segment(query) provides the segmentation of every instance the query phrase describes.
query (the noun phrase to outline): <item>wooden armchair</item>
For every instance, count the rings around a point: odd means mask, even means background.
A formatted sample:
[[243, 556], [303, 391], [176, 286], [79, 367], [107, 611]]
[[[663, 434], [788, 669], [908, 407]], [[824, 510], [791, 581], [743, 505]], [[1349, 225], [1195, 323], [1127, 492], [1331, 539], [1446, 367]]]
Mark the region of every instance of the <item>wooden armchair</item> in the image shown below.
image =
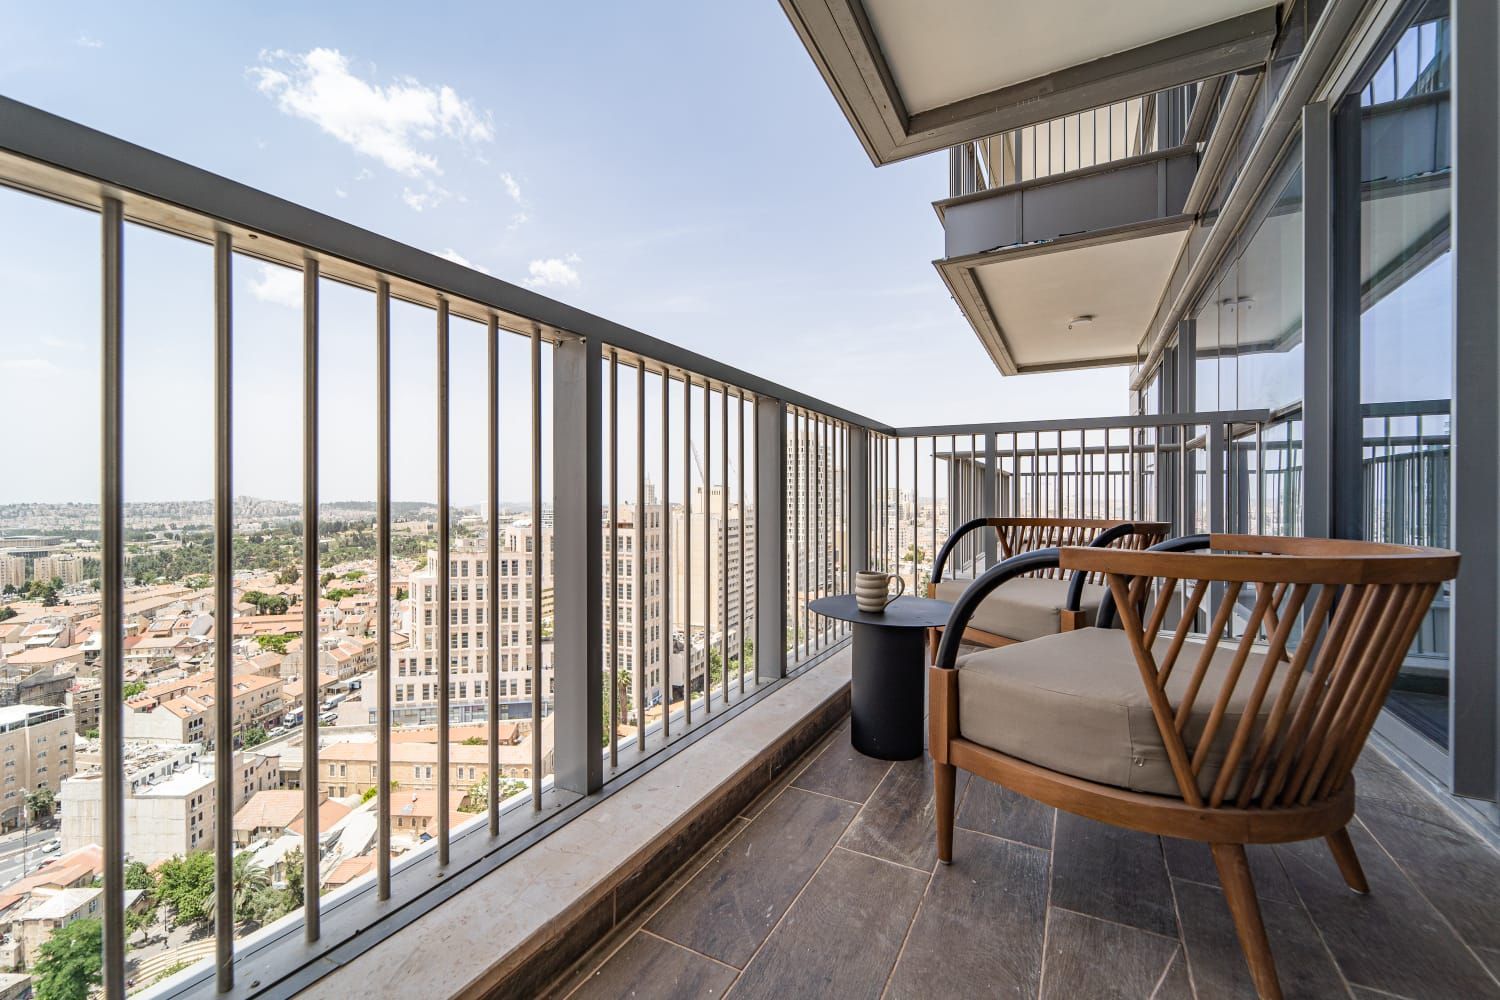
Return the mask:
[[[996, 647], [1090, 625], [1107, 591], [1100, 573], [1067, 573], [1052, 565], [1027, 571], [1024, 582], [988, 596], [965, 626], [964, 641], [977, 645]], [[1004, 560], [1041, 548], [1068, 546], [1107, 546], [1125, 549], [1143, 549], [1162, 541], [1170, 527], [1167, 523], [1071, 518], [996, 517], [971, 519], [952, 533], [937, 554], [927, 596], [955, 603], [974, 581], [970, 579], [943, 579], [943, 570], [955, 548], [971, 533], [985, 527], [996, 530], [999, 557]], [[935, 657], [943, 629], [933, 629], [930, 634], [931, 651]]]
[[[1456, 575], [1460, 557], [1451, 551], [1342, 540], [1216, 535], [1176, 539], [1147, 551], [1069, 547], [1022, 554], [981, 575], [955, 607], [930, 676], [930, 750], [935, 763], [938, 857], [952, 862], [955, 768], [959, 767], [1052, 806], [1112, 825], [1209, 843], [1242, 948], [1260, 997], [1280, 998], [1280, 988], [1243, 845], [1325, 838], [1349, 887], [1366, 893], [1367, 883], [1346, 828], [1354, 812], [1353, 767], [1437, 589]], [[1068, 632], [957, 658], [964, 627], [989, 592], [1011, 580], [1045, 569], [1103, 574], [1110, 593], [1098, 616], [1103, 626]], [[1204, 639], [1188, 637], [1202, 619], [1208, 623]]]

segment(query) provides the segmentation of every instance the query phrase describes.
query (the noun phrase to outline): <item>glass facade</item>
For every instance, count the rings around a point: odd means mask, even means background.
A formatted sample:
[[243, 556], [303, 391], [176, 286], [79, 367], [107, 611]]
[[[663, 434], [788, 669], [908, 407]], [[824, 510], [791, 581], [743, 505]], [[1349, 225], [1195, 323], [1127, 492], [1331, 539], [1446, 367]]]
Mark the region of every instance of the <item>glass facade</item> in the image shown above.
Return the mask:
[[[1450, 415], [1453, 386], [1453, 255], [1451, 247], [1450, 69], [1447, 4], [1431, 3], [1374, 58], [1356, 90], [1346, 98], [1345, 115], [1357, 115], [1359, 156], [1358, 237], [1358, 322], [1362, 448], [1362, 527], [1368, 539], [1420, 545], [1449, 546]], [[1450, 594], [1447, 587], [1438, 596], [1408, 656], [1388, 707], [1432, 743], [1448, 748], [1451, 661], [1448, 648]]]

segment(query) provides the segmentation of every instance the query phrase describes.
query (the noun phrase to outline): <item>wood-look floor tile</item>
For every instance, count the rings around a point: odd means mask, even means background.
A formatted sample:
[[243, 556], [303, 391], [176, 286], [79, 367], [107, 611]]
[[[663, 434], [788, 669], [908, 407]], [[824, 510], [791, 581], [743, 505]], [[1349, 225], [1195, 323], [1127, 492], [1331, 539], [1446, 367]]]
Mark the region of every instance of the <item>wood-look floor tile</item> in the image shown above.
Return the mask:
[[845, 1000], [878, 999], [894, 965], [929, 877], [923, 873], [852, 852], [835, 849], [735, 984], [731, 995], [741, 999], [768, 998], [837, 997]]
[[723, 996], [734, 979], [737, 971], [675, 944], [649, 934], [637, 932], [621, 949], [584, 981], [571, 996], [570, 1000], [611, 1000], [636, 997], [669, 1000]]
[[1426, 898], [1454, 925], [1466, 942], [1475, 947], [1500, 948], [1500, 855], [1465, 830], [1454, 830], [1442, 817], [1395, 810], [1379, 803], [1368, 803], [1359, 813], [1361, 822], [1395, 860]]
[[[1220, 881], [1210, 848], [1205, 843], [1166, 837], [1161, 838], [1169, 874], [1174, 878], [1189, 880], [1212, 886], [1218, 886]], [[1266, 845], [1248, 845], [1247, 855], [1258, 896], [1263, 899], [1272, 899], [1287, 902], [1297, 902], [1297, 896], [1273, 847]]]
[[842, 738], [832, 741], [793, 782], [793, 786], [860, 803], [865, 802], [890, 769], [890, 762], [868, 757], [853, 748], [845, 730]]
[[651, 931], [728, 964], [742, 968], [842, 834], [858, 807], [853, 804], [789, 787], [647, 922]]
[[1178, 932], [1170, 885], [1159, 838], [1059, 812], [1055, 832], [1051, 904], [1059, 907], [1175, 938]]
[[901, 998], [1035, 996], [1039, 984], [1045, 921], [1049, 853], [1043, 850], [958, 830], [955, 835], [955, 864], [937, 866], [886, 994], [888, 1000]]
[[1499, 987], [1434, 908], [1415, 889], [1363, 828], [1355, 823], [1350, 831], [1372, 891], [1364, 896], [1348, 889], [1322, 840], [1278, 845], [1285, 870], [1349, 983], [1416, 998], [1500, 997]]
[[[936, 831], [931, 758], [924, 756], [915, 760], [895, 762], [860, 812], [840, 844], [853, 850], [928, 871], [936, 864]], [[967, 772], [958, 770], [956, 796], [962, 796], [968, 780]]]
[[[1220, 890], [1193, 882], [1175, 880], [1174, 885], [1184, 941], [1194, 983], [1204, 997], [1255, 999], [1256, 994], [1224, 895]], [[1261, 908], [1283, 992], [1287, 1000], [1302, 998], [1315, 1000], [1344, 994], [1345, 988], [1336, 966], [1301, 905], [1262, 898]]]
[[1056, 810], [982, 778], [975, 777], [970, 781], [958, 813], [956, 826], [1044, 848], [1050, 848]]
[[1050, 910], [1041, 995], [1042, 999], [1073, 1000], [1143, 1000], [1150, 997], [1180, 949], [1178, 940], [1054, 907]]

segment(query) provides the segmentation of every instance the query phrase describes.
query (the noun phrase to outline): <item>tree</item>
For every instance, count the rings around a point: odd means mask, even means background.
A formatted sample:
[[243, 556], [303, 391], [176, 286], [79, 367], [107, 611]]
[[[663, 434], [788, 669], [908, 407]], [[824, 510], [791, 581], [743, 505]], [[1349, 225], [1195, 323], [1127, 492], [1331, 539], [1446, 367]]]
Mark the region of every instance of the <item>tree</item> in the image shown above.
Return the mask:
[[471, 813], [478, 813], [485, 812], [488, 808], [488, 782], [487, 772], [480, 775], [479, 780], [470, 787], [458, 807], [458, 812]]
[[[262, 865], [255, 863], [252, 855], [247, 852], [236, 855], [233, 859], [231, 877], [234, 919], [238, 922], [260, 922], [257, 918], [265, 915], [267, 909], [262, 894], [271, 889], [270, 872]], [[210, 886], [210, 892], [201, 904], [203, 919], [213, 919], [216, 907], [216, 893]], [[210, 855], [210, 881], [212, 878], [212, 856]]]
[[197, 851], [184, 856], [176, 855], [162, 863], [159, 869], [158, 899], [171, 908], [175, 919], [184, 923], [203, 921], [212, 908], [205, 910], [205, 904], [212, 898], [214, 887], [214, 858], [210, 851]]
[[145, 863], [137, 860], [127, 861], [124, 870], [124, 878], [125, 888], [129, 890], [140, 890], [150, 893], [154, 893], [157, 887], [157, 879]]
[[125, 684], [122, 689], [122, 694], [123, 698], [128, 700], [141, 694], [146, 690], [146, 683], [143, 681], [133, 681]]
[[284, 857], [286, 892], [289, 898], [294, 901], [293, 906], [300, 905], [304, 894], [304, 855], [301, 846], [290, 849]]
[[262, 726], [253, 724], [249, 726], [243, 731], [242, 740], [242, 745], [245, 749], [249, 749], [259, 745], [267, 740], [268, 734]]
[[296, 633], [285, 633], [274, 635], [260, 635], [256, 637], [256, 643], [261, 650], [274, 652], [283, 655], [287, 654], [289, 643], [294, 639], [298, 638], [300, 634]]
[[17, 616], [18, 614], [12, 606], [8, 605], [4, 605], [0, 607], [0, 622], [4, 621]]
[[289, 585], [296, 584], [300, 579], [300, 570], [294, 565], [280, 572], [275, 579], [279, 585]]
[[50, 787], [44, 785], [31, 792], [26, 797], [26, 806], [31, 815], [33, 821], [40, 822], [50, 817], [55, 807], [56, 797]]
[[74, 921], [55, 931], [39, 948], [39, 956], [32, 970], [36, 1000], [87, 1000], [93, 987], [102, 985], [102, 925], [99, 919], [87, 918]]

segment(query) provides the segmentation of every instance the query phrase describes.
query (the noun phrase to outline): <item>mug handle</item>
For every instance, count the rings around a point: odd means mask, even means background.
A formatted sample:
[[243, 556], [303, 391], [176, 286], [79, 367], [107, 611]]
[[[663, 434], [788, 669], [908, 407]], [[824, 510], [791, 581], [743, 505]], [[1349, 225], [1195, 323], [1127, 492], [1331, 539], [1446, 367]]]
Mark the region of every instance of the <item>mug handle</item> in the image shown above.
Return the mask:
[[897, 576], [895, 578], [898, 585], [897, 592], [893, 595], [889, 595], [883, 607], [887, 607], [892, 603], [903, 595], [905, 587], [904, 578]]

